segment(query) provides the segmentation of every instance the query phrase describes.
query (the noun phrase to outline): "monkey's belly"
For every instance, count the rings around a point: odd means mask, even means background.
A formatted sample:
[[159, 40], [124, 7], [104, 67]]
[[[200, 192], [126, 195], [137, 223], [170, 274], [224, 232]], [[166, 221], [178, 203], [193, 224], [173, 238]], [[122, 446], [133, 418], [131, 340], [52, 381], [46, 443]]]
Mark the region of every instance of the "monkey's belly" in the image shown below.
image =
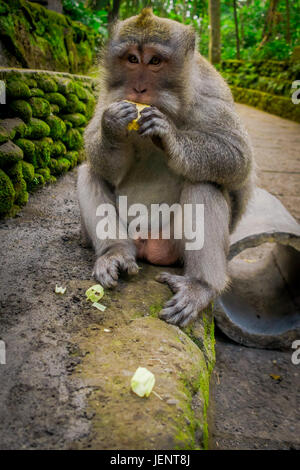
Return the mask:
[[139, 239], [134, 241], [137, 248], [137, 258], [146, 260], [152, 264], [165, 266], [174, 264], [178, 261], [180, 257], [180, 253], [178, 248], [178, 244], [175, 244], [173, 240], [159, 239], [149, 239], [143, 240], [144, 239]]
[[179, 201], [182, 185], [182, 178], [170, 170], [166, 162], [164, 154], [158, 150], [148, 153], [145, 149], [143, 154], [141, 150], [136, 161], [124, 179], [115, 190], [116, 195], [127, 196], [127, 203], [129, 207], [134, 204], [144, 204], [150, 212], [151, 204], [158, 204], [165, 203], [170, 205]]

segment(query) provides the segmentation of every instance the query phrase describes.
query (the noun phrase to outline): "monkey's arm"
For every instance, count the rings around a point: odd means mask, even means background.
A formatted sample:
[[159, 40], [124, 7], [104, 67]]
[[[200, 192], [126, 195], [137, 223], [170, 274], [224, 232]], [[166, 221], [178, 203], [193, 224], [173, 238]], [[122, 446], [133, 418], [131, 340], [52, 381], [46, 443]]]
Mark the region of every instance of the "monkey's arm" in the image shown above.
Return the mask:
[[127, 124], [137, 117], [137, 109], [131, 104], [123, 101], [113, 103], [105, 108], [99, 104], [94, 115], [85, 132], [85, 148], [88, 159], [95, 173], [114, 185], [121, 181], [130, 166], [132, 158], [132, 146], [127, 138]]
[[[236, 189], [242, 186], [249, 174], [252, 162], [252, 152], [247, 134], [242, 127], [238, 117], [230, 104], [216, 99], [210, 99], [210, 103], [203, 103], [199, 110], [194, 111], [194, 118], [190, 119], [190, 128], [179, 129], [159, 111], [153, 119], [156, 123], [152, 127], [154, 134], [151, 133], [151, 118], [145, 121], [146, 131], [141, 125], [141, 135], [160, 136], [168, 158], [168, 164], [175, 172], [184, 176], [192, 182], [213, 182], [231, 189]], [[142, 115], [149, 116], [151, 111], [145, 110]], [[204, 110], [209, 110], [205, 114]]]

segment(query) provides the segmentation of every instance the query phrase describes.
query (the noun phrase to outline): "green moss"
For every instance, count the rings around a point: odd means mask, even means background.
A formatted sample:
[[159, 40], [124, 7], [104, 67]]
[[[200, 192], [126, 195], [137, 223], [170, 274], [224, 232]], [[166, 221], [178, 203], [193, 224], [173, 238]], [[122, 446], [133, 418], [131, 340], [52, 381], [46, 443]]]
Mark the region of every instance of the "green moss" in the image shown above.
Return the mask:
[[91, 94], [86, 104], [86, 110], [85, 115], [88, 120], [91, 119], [91, 118], [93, 115], [96, 103], [96, 101], [95, 99]]
[[78, 153], [78, 164], [83, 163], [86, 159], [86, 155], [84, 149], [81, 149]]
[[163, 304], [160, 302], [154, 304], [149, 307], [150, 316], [157, 318], [159, 313], [163, 308]]
[[71, 162], [67, 159], [63, 157], [57, 159], [57, 165], [55, 169], [55, 173], [56, 175], [60, 175], [66, 172], [70, 169], [71, 165]]
[[82, 114], [86, 115], [87, 111], [87, 107], [86, 104], [81, 101], [79, 101], [77, 108], [77, 112]]
[[41, 174], [35, 173], [33, 180], [28, 184], [28, 191], [32, 193], [44, 185], [45, 183], [44, 177]]
[[85, 116], [79, 113], [75, 113], [71, 114], [61, 115], [62, 119], [66, 120], [69, 122], [71, 122], [74, 127], [78, 127], [82, 126], [86, 124], [86, 120]]
[[56, 92], [58, 89], [58, 87], [54, 79], [53, 79], [49, 77], [40, 77], [38, 80], [38, 85], [43, 91], [47, 93]]
[[18, 185], [18, 191], [16, 192], [16, 196], [15, 203], [16, 205], [21, 207], [27, 204], [29, 198], [29, 194], [27, 191], [27, 187], [26, 183], [24, 179], [22, 179], [20, 183]]
[[32, 109], [29, 103], [23, 100], [13, 100], [9, 105], [10, 108], [14, 114], [15, 115], [20, 118], [27, 123], [28, 122], [29, 122], [32, 116]]
[[80, 100], [87, 101], [89, 97], [87, 90], [81, 85], [75, 82], [75, 94], [77, 95]]
[[65, 97], [62, 94], [58, 93], [54, 92], [56, 93], [49, 93], [45, 94], [45, 99], [47, 99], [51, 104], [55, 104], [60, 107], [58, 108], [63, 108], [67, 105], [67, 101]]
[[231, 87], [231, 88], [235, 101], [247, 104], [276, 115], [280, 116], [284, 118], [293, 120], [300, 123], [300, 107], [293, 104], [290, 98], [276, 96], [256, 90], [240, 88], [238, 87]]
[[31, 91], [31, 96], [34, 97], [43, 97], [44, 95], [44, 94], [43, 90], [42, 90], [38, 88], [32, 88]]
[[49, 102], [45, 99], [37, 97], [32, 97], [29, 101], [32, 111], [32, 116], [38, 118], [44, 118], [50, 115], [50, 111], [51, 113]]
[[8, 141], [0, 145], [0, 167], [4, 168], [4, 167], [13, 165], [13, 164], [22, 159], [23, 159], [23, 151], [16, 145], [12, 142]]
[[29, 137], [33, 139], [37, 139], [49, 136], [50, 132], [50, 128], [47, 123], [42, 120], [36, 118], [32, 118], [28, 124], [28, 130], [26, 136], [27, 137]]
[[18, 118], [14, 118], [15, 124], [16, 122], [15, 131], [16, 131], [15, 138], [21, 138], [25, 137], [25, 136], [27, 132], [27, 126], [22, 120]]
[[15, 141], [16, 145], [22, 149], [24, 155], [24, 159], [29, 162], [30, 162], [36, 167], [35, 147], [34, 143], [27, 139], [21, 138]]
[[55, 141], [54, 143], [53, 141], [51, 156], [54, 157], [58, 157], [63, 156], [65, 155], [67, 150], [66, 149], [65, 145], [60, 141]]
[[15, 197], [15, 191], [12, 183], [10, 179], [3, 170], [0, 169], [0, 215], [3, 216], [9, 213], [10, 210], [12, 209]]
[[67, 98], [67, 102], [65, 106], [64, 107], [64, 111], [68, 113], [72, 113], [79, 112], [81, 108], [80, 101], [77, 96], [73, 93], [69, 93], [66, 97]]
[[33, 180], [34, 176], [34, 166], [30, 163], [25, 161], [21, 161], [22, 167], [22, 171], [23, 177], [27, 184], [28, 184]]
[[35, 79], [31, 78], [25, 78], [25, 81], [27, 85], [31, 88], [31, 96], [33, 96], [32, 93], [32, 89], [37, 89], [37, 81]]
[[83, 147], [83, 138], [79, 131], [76, 129], [69, 129], [63, 137], [62, 139], [66, 146], [68, 150], [77, 150]]
[[28, 98], [32, 95], [31, 94], [30, 90], [27, 84], [22, 80], [8, 80], [6, 84], [6, 92], [8, 97], [12, 99]]
[[[20, 184], [23, 179], [22, 166], [22, 165], [21, 161], [19, 161], [17, 162], [8, 168], [7, 168], [6, 172], [7, 174], [10, 178], [14, 186]], [[17, 194], [17, 189], [16, 192]]]
[[37, 173], [43, 176], [45, 183], [49, 182], [50, 180], [51, 175], [50, 173], [50, 169], [48, 168], [39, 168], [38, 170], [37, 168]]
[[58, 168], [58, 164], [56, 159], [54, 158], [50, 158], [49, 165], [48, 163], [48, 168], [49, 168], [52, 175], [58, 175], [57, 168]]
[[50, 104], [50, 109], [52, 114], [59, 114], [60, 110], [59, 106], [55, 104]]
[[1, 121], [0, 124], [0, 144], [8, 141], [9, 139], [9, 134], [8, 130], [4, 128], [1, 124]]
[[56, 182], [57, 180], [57, 178], [55, 176], [51, 175], [50, 176], [49, 183], [52, 184]]
[[70, 151], [65, 154], [65, 158], [70, 161], [71, 165], [71, 168], [73, 168], [77, 165], [78, 159], [78, 152], [76, 151]]
[[70, 79], [61, 77], [58, 77], [57, 81], [58, 89], [59, 92], [65, 95], [66, 94], [73, 93], [75, 90], [75, 86], [74, 82]]
[[5, 119], [1, 121], [0, 122], [0, 143], [8, 140], [12, 140], [17, 136], [23, 135], [26, 131], [27, 127], [23, 121], [21, 119], [17, 118], [12, 118], [8, 119]]
[[48, 137], [44, 137], [44, 138], [40, 140], [34, 141], [35, 147], [35, 154], [37, 162], [37, 165], [42, 168], [43, 168], [47, 167], [50, 161], [53, 141], [52, 139]]
[[66, 132], [66, 126], [62, 119], [56, 116], [50, 116], [46, 119], [46, 123], [49, 125], [50, 129], [50, 136], [55, 140], [60, 139]]

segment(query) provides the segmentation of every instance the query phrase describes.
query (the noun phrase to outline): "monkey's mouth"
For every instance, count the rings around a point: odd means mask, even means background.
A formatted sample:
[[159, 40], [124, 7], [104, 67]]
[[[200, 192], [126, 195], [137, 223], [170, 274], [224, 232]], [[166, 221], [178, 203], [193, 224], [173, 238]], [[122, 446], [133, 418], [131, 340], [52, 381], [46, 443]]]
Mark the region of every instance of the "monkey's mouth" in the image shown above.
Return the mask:
[[132, 94], [128, 93], [124, 99], [130, 101], [134, 101], [132, 102], [148, 105], [153, 105], [153, 100], [148, 96], [140, 96], [136, 94]]

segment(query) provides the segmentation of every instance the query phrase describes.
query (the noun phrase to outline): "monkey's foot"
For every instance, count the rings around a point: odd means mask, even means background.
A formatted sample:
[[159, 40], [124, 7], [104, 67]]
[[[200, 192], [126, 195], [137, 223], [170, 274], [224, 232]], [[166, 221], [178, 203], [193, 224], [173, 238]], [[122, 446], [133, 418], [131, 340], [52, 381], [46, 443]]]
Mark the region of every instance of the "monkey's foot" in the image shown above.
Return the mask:
[[216, 294], [213, 289], [203, 282], [194, 278], [170, 274], [165, 272], [156, 277], [156, 281], [167, 284], [175, 295], [166, 303], [162, 311], [160, 312], [159, 317], [169, 323], [184, 327], [197, 318], [198, 314], [208, 306], [211, 301], [215, 298]]
[[121, 271], [126, 272], [130, 275], [134, 275], [138, 273], [139, 269], [135, 259], [132, 255], [125, 252], [112, 252], [108, 251], [108, 252], [98, 258], [95, 263], [93, 273], [95, 277], [100, 283], [104, 288], [111, 288], [116, 286]]

